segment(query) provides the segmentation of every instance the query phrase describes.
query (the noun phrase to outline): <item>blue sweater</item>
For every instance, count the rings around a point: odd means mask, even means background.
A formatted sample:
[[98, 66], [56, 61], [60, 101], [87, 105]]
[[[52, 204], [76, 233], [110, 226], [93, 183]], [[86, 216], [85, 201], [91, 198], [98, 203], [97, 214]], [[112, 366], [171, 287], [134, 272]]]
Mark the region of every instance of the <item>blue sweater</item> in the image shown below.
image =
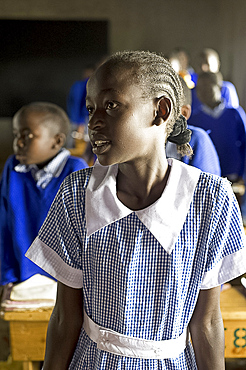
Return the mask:
[[88, 79], [84, 79], [86, 80], [80, 80], [75, 82], [72, 86], [69, 92], [67, 99], [67, 112], [69, 117], [72, 122], [77, 124], [77, 125], [81, 124], [85, 124], [88, 122], [89, 116], [88, 112], [86, 108], [86, 86]]
[[220, 176], [221, 174], [220, 164], [218, 155], [212, 141], [207, 133], [203, 129], [189, 125], [188, 127], [192, 132], [191, 140], [189, 144], [192, 148], [194, 153], [192, 157], [190, 158], [186, 156], [181, 159], [184, 163], [191, 165], [200, 169], [205, 172], [208, 172]]
[[[224, 81], [222, 82], [221, 91], [221, 98], [224, 100], [226, 107], [231, 108], [238, 108], [239, 106], [239, 101], [236, 89], [234, 85], [230, 82], [228, 81]], [[196, 113], [196, 112], [202, 105], [201, 101], [198, 99], [196, 91], [196, 87], [191, 90], [192, 98], [192, 112], [191, 116]]]
[[221, 175], [229, 177], [233, 174], [241, 178], [244, 175], [246, 147], [246, 128], [245, 130], [246, 120], [245, 113], [241, 107], [237, 108], [238, 109], [225, 107], [221, 113], [221, 114], [215, 117], [203, 111], [202, 107], [192, 115], [188, 121], [189, 125], [197, 126], [202, 128], [209, 133], [209, 135], [213, 142], [219, 157], [221, 169]]
[[45, 189], [37, 186], [30, 172], [25, 173], [15, 172], [14, 167], [19, 163], [13, 154], [7, 160], [2, 175], [0, 186], [1, 195], [0, 200], [0, 286], [10, 282], [20, 282], [25, 280], [38, 273], [48, 276], [50, 276], [24, 256], [27, 250], [35, 238], [46, 216], [60, 185], [66, 176], [73, 172], [88, 166], [83, 159], [70, 156], [67, 161], [60, 176], [52, 179]]
[[166, 146], [166, 153], [168, 158], [171, 157], [180, 160], [185, 163], [198, 168], [205, 172], [206, 172], [220, 176], [221, 172], [219, 160], [218, 155], [215, 148], [213, 143], [206, 131], [200, 128], [189, 125], [187, 126], [192, 132], [190, 143], [189, 143], [193, 150], [193, 154], [191, 158], [187, 156], [181, 157], [181, 155], [177, 152], [177, 148], [176, 144], [167, 141]]

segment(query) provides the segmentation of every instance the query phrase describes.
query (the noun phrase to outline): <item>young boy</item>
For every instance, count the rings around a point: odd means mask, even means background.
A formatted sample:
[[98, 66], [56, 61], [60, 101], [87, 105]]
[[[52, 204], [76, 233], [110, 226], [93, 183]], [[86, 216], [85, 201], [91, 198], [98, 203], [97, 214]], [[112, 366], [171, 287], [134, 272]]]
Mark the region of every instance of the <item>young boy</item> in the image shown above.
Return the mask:
[[217, 151], [219, 157], [221, 168], [221, 175], [228, 178], [231, 182], [236, 182], [243, 177], [245, 165], [245, 153], [246, 149], [245, 142], [245, 137], [246, 133], [245, 129], [246, 121], [245, 113], [241, 107], [237, 108], [230, 108], [226, 107], [221, 95], [221, 82], [219, 74], [209, 72], [205, 72], [200, 75], [199, 76], [197, 84], [197, 93], [199, 98], [202, 103], [201, 107], [194, 113], [188, 121], [190, 125], [201, 127], [209, 133]]
[[4, 168], [0, 184], [0, 247], [0, 285], [21, 282], [38, 273], [48, 275], [24, 256], [26, 251], [36, 236], [46, 216], [60, 185], [66, 176], [72, 172], [87, 167], [86, 163], [83, 159], [72, 157], [64, 147], [69, 129], [70, 123], [66, 114], [61, 108], [54, 104], [43, 102], [35, 102], [21, 108], [15, 115], [13, 119], [13, 132], [14, 136], [13, 147], [15, 154], [9, 157]]
[[208, 132], [214, 144], [219, 157], [221, 169], [221, 175], [228, 178], [232, 182], [232, 186], [240, 205], [242, 202], [242, 197], [245, 188], [243, 179], [245, 168], [246, 142], [246, 118], [244, 110], [240, 107], [236, 108], [230, 108], [226, 106], [221, 94], [221, 80], [219, 74], [209, 72], [205, 72], [199, 75], [197, 86], [197, 93], [202, 104], [198, 110], [192, 115], [188, 122], [192, 125], [201, 127]]

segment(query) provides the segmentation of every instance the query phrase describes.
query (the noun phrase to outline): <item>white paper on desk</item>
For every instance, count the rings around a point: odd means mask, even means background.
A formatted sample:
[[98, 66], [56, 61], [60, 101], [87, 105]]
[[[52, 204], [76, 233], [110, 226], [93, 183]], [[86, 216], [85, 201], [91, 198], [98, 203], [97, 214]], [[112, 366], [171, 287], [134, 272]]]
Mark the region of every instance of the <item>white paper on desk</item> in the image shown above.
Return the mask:
[[56, 297], [57, 286], [57, 282], [45, 276], [37, 274], [30, 278], [25, 281], [15, 285], [12, 289], [10, 296], [10, 300], [16, 301], [39, 300], [39, 299], [50, 300], [50, 299], [55, 301]]
[[34, 300], [18, 301], [6, 300], [2, 302], [1, 307], [4, 311], [5, 312], [33, 310], [34, 311], [38, 309], [43, 309], [41, 310], [52, 308], [54, 307], [55, 301], [53, 300], [46, 300], [43, 299], [39, 300]]

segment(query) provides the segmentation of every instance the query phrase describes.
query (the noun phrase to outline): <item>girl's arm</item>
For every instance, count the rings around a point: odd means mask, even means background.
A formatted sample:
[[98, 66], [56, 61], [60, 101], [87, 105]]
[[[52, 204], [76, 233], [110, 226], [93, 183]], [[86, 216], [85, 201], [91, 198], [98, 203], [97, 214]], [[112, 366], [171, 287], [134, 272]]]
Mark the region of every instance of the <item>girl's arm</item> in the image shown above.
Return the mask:
[[47, 334], [45, 359], [44, 362], [43, 370], [67, 370], [71, 361], [79, 336], [83, 322], [83, 294], [82, 289], [77, 289], [71, 288], [59, 282], [58, 282], [56, 303], [49, 322]]
[[193, 346], [195, 353], [197, 365], [199, 370], [221, 370], [225, 369], [224, 350], [225, 345], [224, 340], [224, 331], [223, 322], [220, 309], [220, 296], [221, 286], [207, 290], [202, 290], [200, 291], [196, 307], [189, 325]]

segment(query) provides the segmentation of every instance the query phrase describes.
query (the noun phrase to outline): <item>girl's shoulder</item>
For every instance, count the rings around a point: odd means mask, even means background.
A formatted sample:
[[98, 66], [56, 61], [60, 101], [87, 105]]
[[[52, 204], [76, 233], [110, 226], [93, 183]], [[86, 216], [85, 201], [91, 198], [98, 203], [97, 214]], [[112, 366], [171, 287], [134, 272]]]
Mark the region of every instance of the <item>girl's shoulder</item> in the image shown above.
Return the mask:
[[84, 190], [86, 190], [93, 168], [94, 167], [87, 167], [89, 168], [84, 168], [80, 170], [76, 171], [73, 172], [66, 177], [63, 182], [61, 186], [62, 190], [64, 191], [73, 190], [73, 192], [79, 189]]
[[204, 200], [209, 196], [218, 201], [219, 199], [230, 198], [234, 198], [234, 194], [232, 189], [231, 182], [226, 178], [216, 175], [205, 172], [201, 172], [200, 175], [195, 192], [196, 196], [203, 197], [205, 197]]
[[66, 208], [73, 211], [79, 204], [82, 213], [84, 208], [85, 202], [85, 195], [87, 186], [89, 182], [93, 167], [88, 167], [90, 168], [85, 168], [71, 173], [64, 179], [56, 195], [53, 205], [57, 210]]

